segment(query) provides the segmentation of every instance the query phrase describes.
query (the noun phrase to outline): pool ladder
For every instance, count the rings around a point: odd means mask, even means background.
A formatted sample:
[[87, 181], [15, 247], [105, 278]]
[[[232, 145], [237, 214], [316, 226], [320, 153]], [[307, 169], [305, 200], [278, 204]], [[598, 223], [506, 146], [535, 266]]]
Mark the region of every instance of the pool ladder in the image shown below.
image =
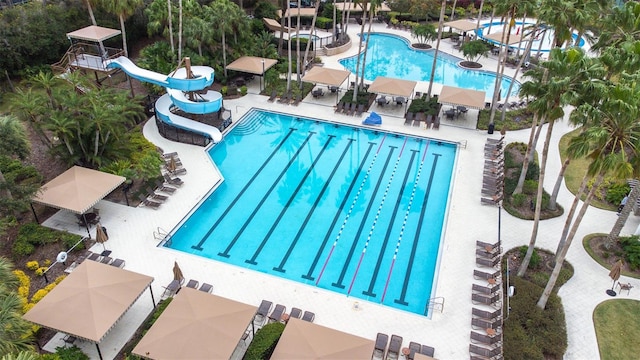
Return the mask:
[[155, 240], [160, 240], [162, 245], [167, 242], [168, 238], [168, 232], [160, 227], [156, 227], [158, 228], [154, 231], [153, 232], [153, 236]]
[[445, 298], [443, 297], [430, 298], [425, 308], [424, 316], [425, 314], [425, 317], [428, 313], [429, 309], [439, 310], [442, 314], [444, 307]]

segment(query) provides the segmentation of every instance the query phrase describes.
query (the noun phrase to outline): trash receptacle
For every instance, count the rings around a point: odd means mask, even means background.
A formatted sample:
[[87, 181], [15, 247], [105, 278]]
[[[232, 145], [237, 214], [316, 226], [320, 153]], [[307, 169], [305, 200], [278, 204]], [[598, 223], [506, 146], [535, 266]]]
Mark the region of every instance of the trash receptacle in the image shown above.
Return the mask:
[[488, 126], [488, 134], [493, 134], [494, 132], [495, 125], [492, 123], [491, 122]]

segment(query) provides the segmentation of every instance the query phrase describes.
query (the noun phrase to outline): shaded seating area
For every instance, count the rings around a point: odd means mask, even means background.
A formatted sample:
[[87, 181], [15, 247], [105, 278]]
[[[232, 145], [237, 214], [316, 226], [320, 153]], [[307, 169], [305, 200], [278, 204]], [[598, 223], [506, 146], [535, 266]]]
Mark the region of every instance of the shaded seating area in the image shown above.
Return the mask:
[[271, 356], [271, 360], [287, 359], [371, 359], [375, 346], [374, 341], [309, 322], [293, 318], [290, 318]]
[[107, 337], [109, 332], [128, 310], [152, 283], [152, 277], [93, 261], [84, 261], [49, 293], [23, 316], [26, 320], [96, 345], [97, 354], [88, 354], [93, 358], [102, 358], [100, 343]]
[[246, 304], [207, 293], [190, 288], [183, 288], [164, 311], [131, 352], [144, 358], [163, 359], [230, 359], [239, 345], [244, 342], [244, 334], [252, 334], [255, 330], [252, 325], [252, 320], [256, 312], [256, 307]]
[[[301, 81], [317, 84], [321, 84], [326, 85], [332, 94], [336, 94], [336, 104], [338, 101], [339, 95], [341, 91], [341, 85], [347, 80], [350, 75], [350, 72], [346, 70], [342, 70], [320, 67], [313, 67], [308, 71], [306, 72]], [[322, 88], [316, 88], [312, 93], [313, 97], [317, 99], [324, 96], [325, 92]]]

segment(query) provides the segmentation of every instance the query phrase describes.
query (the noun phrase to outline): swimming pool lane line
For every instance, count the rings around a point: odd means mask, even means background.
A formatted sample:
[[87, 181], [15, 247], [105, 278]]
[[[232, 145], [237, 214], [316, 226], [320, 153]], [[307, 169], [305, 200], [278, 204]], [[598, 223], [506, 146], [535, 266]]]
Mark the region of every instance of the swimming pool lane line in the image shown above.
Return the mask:
[[218, 255], [224, 257], [228, 258], [229, 256], [228, 252], [232, 249], [235, 244], [260, 209], [271, 193], [277, 186], [288, 170], [295, 161], [307, 143], [316, 132], [310, 131], [309, 134], [299, 147], [281, 172], [278, 176], [273, 182], [271, 186], [267, 191], [260, 201], [246, 220], [227, 247], [223, 252], [219, 252]]
[[[313, 281], [315, 279], [312, 275], [319, 261], [321, 255], [326, 245], [334, 227], [336, 224], [353, 188], [354, 188], [358, 178], [364, 167], [371, 151], [376, 143], [372, 142], [369, 142], [369, 146], [358, 168], [342, 201], [335, 214], [331, 224], [328, 228], [324, 238], [308, 271], [307, 274], [303, 274], [301, 277], [307, 280]], [[375, 162], [375, 155], [373, 160]], [[322, 270], [324, 272], [324, 266]]]
[[280, 148], [284, 145], [287, 140], [297, 128], [289, 128], [289, 131], [282, 140], [275, 148], [269, 156], [238, 194], [232, 201], [221, 215], [203, 237], [196, 245], [192, 245], [191, 248], [201, 251], [203, 250], [202, 246], [206, 241], [211, 234], [217, 227], [240, 199], [244, 193], [252, 184], [258, 176], [272, 159], [278, 152]]
[[324, 194], [328, 188], [333, 178], [350, 148], [355, 140], [356, 139], [351, 138], [347, 140], [347, 144], [340, 157], [339, 158], [321, 190], [318, 194], [315, 200], [302, 223], [280, 263], [277, 267], [273, 267], [273, 270], [284, 273], [285, 271], [284, 267], [301, 236], [314, 212], [322, 199]]
[[[401, 158], [408, 139], [406, 136], [391, 173], [381, 200], [378, 207], [377, 212], [375, 216], [362, 251], [348, 290], [346, 295], [350, 295], [356, 277], [372, 236], [374, 230], [376, 226], [391, 185], [395, 177], [398, 167]], [[391, 220], [389, 223], [390, 227], [392, 227], [393, 222]], [[365, 218], [361, 223], [361, 225], [364, 225]], [[411, 161], [412, 163], [413, 155]], [[407, 168], [407, 173], [409, 170]], [[402, 193], [402, 190], [399, 192]]]
[[[352, 243], [343, 266], [337, 282], [332, 283], [332, 286], [344, 289], [345, 285], [342, 284], [344, 280], [345, 275], [354, 253], [358, 242], [364, 228], [365, 222], [368, 217], [373, 205], [373, 202], [383, 180], [383, 176], [378, 176], [378, 181], [377, 181], [365, 211], [355, 236], [353, 238]], [[356, 195], [349, 211], [346, 216], [341, 230], [344, 229], [350, 218], [351, 213], [356, 204], [359, 197], [362, 192], [367, 179], [369, 177], [372, 167], [370, 167]], [[382, 169], [381, 174], [385, 174], [393, 155], [393, 153], [397, 147], [393, 146], [389, 146], [390, 150]], [[341, 233], [339, 233], [335, 242], [337, 244], [341, 237]]]
[[[385, 253], [389, 240], [393, 226], [389, 226], [381, 244], [380, 250], [374, 271], [373, 271], [368, 289], [362, 292], [362, 294], [371, 297], [376, 297], [377, 295], [373, 291]], [[394, 224], [400, 206], [404, 191], [400, 191], [396, 200], [396, 203], [391, 214], [390, 224]], [[409, 177], [411, 168], [415, 159], [416, 155], [420, 150], [410, 150], [413, 152], [404, 177], [401, 189], [404, 189]], [[422, 168], [422, 164], [420, 164], [414, 179], [414, 184], [411, 197], [409, 201], [412, 201]]]
[[[420, 179], [426, 155], [428, 152], [430, 141], [428, 140], [422, 157], [414, 183], [411, 194], [405, 214], [400, 232], [390, 267], [381, 298], [380, 303], [384, 302], [389, 283], [395, 263], [401, 241], [404, 235], [404, 232], [409, 214], [411, 209], [417, 188], [419, 180]], [[369, 290], [370, 294], [372, 292], [373, 280], [372, 281]], [[387, 238], [390, 236], [387, 234]]]
[[414, 237], [411, 251], [408, 262], [400, 298], [394, 300], [395, 303], [407, 306], [409, 304], [405, 300], [406, 294], [408, 287], [417, 248], [422, 226], [423, 225], [429, 197], [433, 179], [436, 169], [438, 160], [441, 154], [433, 153], [434, 159], [428, 183], [425, 194], [424, 203], [423, 203], [420, 216]]
[[279, 214], [251, 258], [246, 260], [244, 262], [253, 265], [257, 265], [256, 259], [259, 255], [273, 233], [275, 229], [279, 224], [289, 207], [296, 198], [296, 196], [313, 170], [332, 140], [337, 136], [328, 134], [328, 138], [324, 145], [312, 163], [309, 167], [292, 194], [290, 196], [288, 200], [281, 210]]

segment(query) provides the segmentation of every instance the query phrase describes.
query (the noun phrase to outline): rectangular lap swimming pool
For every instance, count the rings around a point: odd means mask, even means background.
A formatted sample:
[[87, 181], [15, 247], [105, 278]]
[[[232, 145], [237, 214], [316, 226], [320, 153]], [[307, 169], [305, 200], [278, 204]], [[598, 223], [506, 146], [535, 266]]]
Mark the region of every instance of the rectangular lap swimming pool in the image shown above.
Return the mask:
[[273, 275], [404, 310], [425, 315], [433, 287], [456, 154], [456, 145], [424, 138], [411, 137], [268, 112], [254, 109], [249, 112], [220, 143], [210, 148], [210, 155], [225, 179], [174, 231], [165, 245], [171, 248]]

